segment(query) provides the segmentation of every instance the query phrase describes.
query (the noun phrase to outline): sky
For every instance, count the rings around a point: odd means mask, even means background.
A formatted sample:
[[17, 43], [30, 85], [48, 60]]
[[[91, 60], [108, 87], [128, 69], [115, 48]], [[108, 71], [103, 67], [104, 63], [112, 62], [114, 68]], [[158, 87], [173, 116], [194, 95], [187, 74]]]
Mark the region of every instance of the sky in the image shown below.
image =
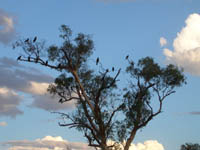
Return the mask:
[[[59, 104], [58, 97], [52, 97], [46, 90], [49, 84], [53, 82], [55, 77], [59, 75], [58, 72], [33, 64], [29, 64], [21, 62], [17, 62], [16, 58], [20, 55], [20, 51], [13, 50], [12, 45], [17, 39], [37, 36], [39, 40], [45, 40], [47, 45], [61, 43], [61, 39], [59, 39], [59, 28], [62, 24], [66, 24], [72, 29], [74, 34], [81, 32], [90, 35], [94, 41], [95, 45], [95, 52], [90, 60], [95, 60], [98, 56], [105, 67], [110, 67], [114, 66], [123, 68], [127, 65], [124, 59], [127, 54], [135, 61], [143, 57], [149, 56], [154, 58], [161, 66], [171, 63], [179, 66], [183, 68], [187, 79], [187, 84], [176, 90], [176, 93], [168, 97], [165, 102], [163, 112], [149, 123], [147, 127], [138, 132], [131, 146], [130, 150], [179, 150], [181, 144], [188, 142], [195, 143], [199, 143], [200, 136], [198, 131], [200, 130], [200, 103], [199, 96], [200, 74], [200, 0], [83, 0], [41, 0], [28, 1], [26, 0], [1, 0], [0, 11], [0, 150], [61, 150], [65, 149], [72, 150], [83, 150], [90, 149], [87, 145], [83, 135], [73, 129], [69, 129], [58, 126], [58, 122], [63, 119], [58, 115], [51, 113], [53, 111], [69, 112], [75, 108], [74, 102]], [[91, 66], [95, 67], [94, 61], [90, 61]], [[120, 77], [123, 79], [123, 72]]]

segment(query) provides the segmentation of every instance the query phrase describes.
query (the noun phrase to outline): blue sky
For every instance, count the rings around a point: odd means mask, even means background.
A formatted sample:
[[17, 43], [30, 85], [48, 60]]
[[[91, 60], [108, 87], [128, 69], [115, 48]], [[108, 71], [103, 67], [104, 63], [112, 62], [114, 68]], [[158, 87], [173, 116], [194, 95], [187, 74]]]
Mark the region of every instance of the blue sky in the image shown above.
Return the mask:
[[[105, 67], [119, 66], [124, 68], [126, 64], [124, 58], [128, 54], [135, 60], [147, 56], [151, 56], [161, 65], [168, 63], [173, 63], [184, 68], [188, 84], [178, 89], [176, 93], [168, 97], [164, 104], [164, 112], [152, 121], [148, 126], [138, 133], [133, 144], [141, 143], [145, 146], [145, 141], [158, 141], [157, 145], [162, 144], [165, 150], [178, 150], [181, 144], [187, 142], [198, 143], [200, 138], [199, 132], [200, 107], [199, 94], [200, 74], [199, 70], [200, 66], [200, 14], [200, 0], [194, 0], [112, 0], [58, 0], [60, 1], [38, 0], [31, 1], [23, 0], [2, 0], [0, 7], [0, 93], [0, 126], [0, 140], [1, 144], [0, 149], [7, 150], [19, 150], [19, 143], [23, 144], [24, 140], [34, 141], [37, 139], [44, 141], [46, 136], [52, 136], [54, 141], [59, 136], [68, 141], [73, 142], [85, 142], [81, 134], [74, 130], [58, 127], [59, 116], [50, 113], [51, 110], [67, 111], [73, 109], [73, 103], [67, 104], [63, 106], [57, 104], [56, 100], [49, 102], [45, 96], [41, 95], [39, 87], [45, 87], [59, 74], [57, 72], [35, 65], [23, 63], [18, 63], [15, 61], [19, 53], [11, 48], [11, 44], [19, 38], [33, 37], [37, 35], [39, 40], [46, 40], [47, 44], [60, 44], [58, 27], [63, 24], [69, 25], [75, 34], [81, 32], [91, 35], [95, 43], [95, 51], [92, 59], [99, 57]], [[7, 102], [13, 104], [11, 109], [6, 112], [4, 110]], [[73, 143], [70, 145], [81, 145], [82, 143]], [[7, 20], [5, 18], [11, 19], [11, 23]], [[34, 71], [31, 67], [39, 69]], [[45, 104], [40, 101], [44, 100]], [[161, 36], [163, 40], [160, 42]], [[6, 65], [7, 62], [11, 66]]]

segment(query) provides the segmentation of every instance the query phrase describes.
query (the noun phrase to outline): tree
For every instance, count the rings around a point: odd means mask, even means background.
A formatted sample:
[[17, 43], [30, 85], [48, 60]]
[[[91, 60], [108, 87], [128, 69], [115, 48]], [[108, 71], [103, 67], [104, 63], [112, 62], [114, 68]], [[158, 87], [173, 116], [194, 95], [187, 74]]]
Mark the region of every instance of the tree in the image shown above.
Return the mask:
[[[48, 91], [52, 94], [60, 96], [59, 102], [62, 103], [72, 100], [76, 100], [77, 106], [73, 112], [68, 114], [59, 112], [56, 112], [68, 119], [68, 123], [59, 123], [60, 126], [66, 126], [70, 128], [75, 128], [84, 134], [84, 136], [88, 141], [89, 145], [103, 150], [120, 149], [120, 144], [123, 145], [123, 150], [128, 150], [132, 141], [133, 141], [138, 130], [142, 129], [144, 127], [155, 117], [162, 112], [163, 102], [167, 96], [175, 93], [175, 88], [182, 86], [185, 82], [185, 78], [181, 69], [171, 64], [165, 67], [161, 67], [150, 57], [146, 57], [139, 60], [137, 64], [127, 56], [125, 57], [128, 64], [125, 71], [129, 76], [129, 82], [126, 88], [119, 87], [119, 80], [118, 80], [121, 70], [113, 67], [112, 72], [116, 73], [113, 77], [110, 70], [103, 68], [98, 57], [96, 61], [96, 65], [101, 65], [99, 72], [89, 67], [87, 63], [89, 58], [93, 54], [94, 46], [91, 36], [80, 33], [75, 37], [73, 37], [71, 29], [66, 25], [62, 25], [60, 29], [61, 33], [60, 37], [64, 40], [61, 46], [52, 45], [45, 49], [44, 42], [29, 39], [27, 40], [19, 40], [14, 44], [14, 48], [18, 47], [22, 48], [23, 56], [18, 56], [18, 60], [21, 61], [37, 63], [50, 68], [62, 72], [55, 80], [55, 83], [49, 86]], [[152, 99], [157, 99], [158, 105], [157, 109], [152, 106]], [[108, 140], [116, 141], [112, 144], [108, 144]], [[49, 56], [46, 60], [43, 56]]]
[[182, 145], [181, 146], [180, 150], [200, 150], [200, 145], [198, 144], [186, 143]]

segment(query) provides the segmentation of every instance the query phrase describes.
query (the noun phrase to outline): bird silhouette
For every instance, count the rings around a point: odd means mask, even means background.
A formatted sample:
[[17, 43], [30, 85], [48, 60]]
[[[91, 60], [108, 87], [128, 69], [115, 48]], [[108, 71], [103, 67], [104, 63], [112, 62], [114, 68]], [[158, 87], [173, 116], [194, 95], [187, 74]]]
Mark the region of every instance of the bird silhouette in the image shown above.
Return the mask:
[[21, 59], [21, 57], [20, 55], [17, 59], [17, 61]]
[[39, 57], [36, 57], [35, 62], [38, 63], [39, 59]]
[[30, 56], [28, 56], [28, 61], [30, 61]]
[[71, 87], [71, 91], [73, 91], [73, 87], [71, 85], [70, 89]]
[[33, 42], [36, 42], [37, 38], [37, 36], [35, 36], [35, 39], [34, 37]]
[[60, 68], [61, 66], [61, 64], [57, 64], [59, 65], [56, 67]]
[[45, 63], [46, 67], [48, 64], [48, 59]]
[[60, 98], [59, 103], [63, 103], [62, 98]]
[[129, 57], [129, 55], [127, 55], [125, 59], [127, 60]]
[[27, 42], [25, 43], [29, 42], [29, 38], [28, 38], [23, 42]]
[[114, 72], [114, 67], [112, 67], [112, 71]]
[[99, 57], [97, 57], [96, 61], [96, 65], [98, 65], [99, 61]]
[[132, 61], [129, 63], [133, 66], [134, 66], [134, 62]]

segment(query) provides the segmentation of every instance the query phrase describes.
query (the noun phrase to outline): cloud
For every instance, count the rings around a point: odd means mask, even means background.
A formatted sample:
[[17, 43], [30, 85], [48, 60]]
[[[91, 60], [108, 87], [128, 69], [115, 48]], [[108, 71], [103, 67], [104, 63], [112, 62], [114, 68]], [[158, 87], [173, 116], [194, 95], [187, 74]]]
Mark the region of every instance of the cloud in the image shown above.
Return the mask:
[[46, 82], [40, 83], [32, 81], [30, 81], [29, 84], [29, 89], [28, 87], [27, 91], [33, 94], [39, 95], [43, 95], [43, 94], [47, 93], [47, 88], [49, 87], [49, 83], [44, 83]]
[[0, 126], [7, 126], [7, 122], [3, 122], [5, 121], [1, 122], [0, 121]]
[[36, 95], [34, 96], [34, 100], [32, 104], [29, 106], [38, 108], [48, 111], [53, 111], [62, 110], [71, 109], [75, 108], [75, 102], [76, 104], [75, 100], [70, 100], [72, 101], [67, 102], [60, 104], [62, 103], [58, 103], [59, 97], [57, 96], [53, 96], [48, 93], [41, 95]]
[[167, 44], [167, 40], [163, 37], [160, 38], [160, 43], [161, 47], [165, 46]]
[[16, 141], [9, 141], [2, 144], [10, 147], [9, 148], [8, 150], [95, 150], [92, 148], [87, 146], [87, 143], [77, 142], [70, 142], [66, 140], [59, 136], [55, 137], [49, 136], [47, 136], [41, 139], [37, 139], [33, 141], [26, 140]]
[[164, 149], [163, 145], [158, 142], [159, 141], [153, 140], [150, 140], [146, 141], [144, 143], [132, 144], [130, 148], [130, 150], [164, 150]]
[[10, 59], [12, 58], [2, 57], [4, 58], [0, 58], [0, 70], [1, 74], [0, 79], [0, 117], [2, 116], [6, 116], [14, 118], [18, 115], [23, 114], [23, 111], [18, 108], [21, 103], [23, 99], [18, 93], [21, 92], [31, 95], [33, 99], [33, 101], [30, 105], [37, 108], [50, 111], [62, 110], [67, 109], [74, 108], [74, 102], [72, 101], [67, 103], [63, 103], [63, 104], [58, 103], [59, 97], [52, 97], [48, 92], [47, 94], [47, 89], [50, 83], [54, 82], [54, 78], [51, 76], [43, 73], [39, 70], [19, 64], [16, 60]]
[[184, 68], [184, 70], [194, 75], [200, 75], [200, 29], [200, 14], [197, 14], [196, 13], [189, 15], [190, 16], [186, 19], [185, 24], [186, 24], [178, 34], [177, 32], [177, 37], [175, 38], [173, 42], [173, 46], [174, 50], [172, 50], [165, 48], [164, 50], [164, 54], [169, 62], [172, 63], [173, 63]]
[[[55, 137], [49, 136], [47, 136], [41, 139], [37, 139], [33, 141], [26, 140], [16, 141], [12, 141], [4, 142], [3, 145], [9, 146], [11, 147], [7, 150], [94, 150], [94, 148], [90, 147], [89, 147], [87, 143], [79, 142], [70, 142], [66, 140], [59, 136]], [[133, 144], [131, 144], [131, 146], [129, 150], [164, 150], [164, 148], [162, 144], [155, 140], [148, 140], [143, 143]], [[110, 142], [111, 145], [112, 143], [112, 141], [108, 141]]]
[[0, 43], [7, 44], [10, 42], [15, 38], [16, 34], [15, 28], [16, 22], [15, 18], [6, 12], [2, 9], [0, 9]]
[[[129, 148], [129, 150], [164, 150], [164, 149], [163, 145], [158, 142], [159, 141], [153, 140], [148, 140], [143, 143], [141, 143], [133, 144], [133, 142]], [[113, 141], [109, 140], [108, 143], [109, 145], [113, 145], [114, 143]], [[126, 144], [121, 145], [123, 144], [121, 144], [118, 146], [122, 149], [123, 149], [123, 145], [124, 145]]]
[[14, 118], [18, 115], [23, 114], [23, 113], [18, 107], [21, 101], [22, 101], [22, 97], [20, 97], [17, 93], [12, 90], [5, 88], [0, 88], [0, 116], [7, 116], [13, 118]]

